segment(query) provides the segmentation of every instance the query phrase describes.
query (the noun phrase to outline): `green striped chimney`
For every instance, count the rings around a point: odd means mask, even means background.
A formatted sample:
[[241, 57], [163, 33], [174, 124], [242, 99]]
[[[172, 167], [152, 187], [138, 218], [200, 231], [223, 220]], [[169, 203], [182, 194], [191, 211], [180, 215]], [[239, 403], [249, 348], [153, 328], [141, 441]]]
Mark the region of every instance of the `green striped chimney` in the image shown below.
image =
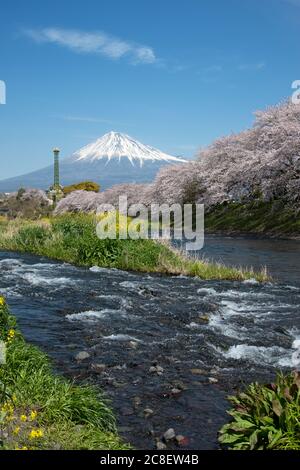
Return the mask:
[[59, 173], [59, 157], [60, 149], [56, 148], [53, 149], [54, 157], [54, 183], [53, 188], [56, 189], [60, 188]]

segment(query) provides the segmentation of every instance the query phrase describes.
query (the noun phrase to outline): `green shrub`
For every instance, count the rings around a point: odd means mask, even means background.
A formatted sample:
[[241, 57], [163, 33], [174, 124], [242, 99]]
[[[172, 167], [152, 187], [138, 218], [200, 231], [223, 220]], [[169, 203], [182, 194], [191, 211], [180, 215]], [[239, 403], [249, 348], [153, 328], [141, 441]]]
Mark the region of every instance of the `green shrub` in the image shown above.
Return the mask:
[[227, 445], [236, 450], [251, 450], [274, 449], [300, 450], [300, 372], [295, 372], [285, 376], [279, 373], [275, 383], [268, 385], [261, 385], [257, 383], [252, 384], [247, 388], [245, 392], [240, 393], [235, 397], [230, 397], [233, 407], [228, 413], [232, 418], [232, 422], [223, 426], [220, 432], [219, 440], [222, 444]]
[[38, 225], [34, 226], [35, 225], [31, 225], [20, 228], [20, 229], [16, 238], [16, 243], [23, 249], [27, 249], [32, 250], [43, 246], [49, 235], [49, 229], [46, 227]]

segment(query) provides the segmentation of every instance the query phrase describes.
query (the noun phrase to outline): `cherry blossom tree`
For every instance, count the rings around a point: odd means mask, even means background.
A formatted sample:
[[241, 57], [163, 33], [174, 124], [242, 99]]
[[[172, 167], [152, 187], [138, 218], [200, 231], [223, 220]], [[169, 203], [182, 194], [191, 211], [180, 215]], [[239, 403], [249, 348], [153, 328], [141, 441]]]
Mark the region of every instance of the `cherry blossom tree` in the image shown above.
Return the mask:
[[149, 206], [153, 203], [181, 204], [193, 202], [204, 203], [207, 210], [215, 205], [228, 201], [246, 201], [258, 198], [265, 201], [279, 199], [290, 205], [297, 206], [300, 201], [300, 105], [287, 101], [280, 104], [255, 113], [256, 118], [253, 127], [240, 133], [220, 138], [206, 148], [199, 151], [196, 160], [181, 164], [166, 166], [161, 169], [152, 184], [126, 184], [115, 186], [97, 195], [93, 194], [83, 195], [81, 191], [75, 192], [60, 202], [56, 209], [57, 213], [69, 207], [84, 210], [96, 210], [97, 205], [103, 203], [117, 204], [119, 195], [127, 195], [129, 204], [138, 203], [143, 203]]

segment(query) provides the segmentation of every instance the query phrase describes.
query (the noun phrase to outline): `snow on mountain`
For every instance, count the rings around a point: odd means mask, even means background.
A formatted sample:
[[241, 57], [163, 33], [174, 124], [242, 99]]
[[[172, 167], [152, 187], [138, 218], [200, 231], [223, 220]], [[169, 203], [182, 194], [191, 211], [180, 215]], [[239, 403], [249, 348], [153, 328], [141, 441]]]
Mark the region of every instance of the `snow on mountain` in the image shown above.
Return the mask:
[[94, 161], [105, 158], [109, 161], [116, 158], [120, 160], [127, 157], [132, 164], [139, 163], [141, 167], [145, 161], [160, 162], [168, 162], [173, 163], [186, 161], [180, 158], [171, 156], [156, 149], [150, 146], [145, 145], [125, 134], [111, 131], [94, 142], [82, 148], [73, 155], [74, 159], [80, 161]]
[[[60, 181], [63, 186], [89, 180], [99, 183], [102, 189], [107, 189], [116, 184], [129, 183], [144, 183], [152, 181], [161, 167], [170, 164], [182, 164], [185, 160], [177, 157], [171, 156], [152, 147], [141, 143], [124, 134], [114, 132], [110, 132], [97, 140], [74, 153], [71, 157], [60, 159]], [[0, 181], [0, 192], [13, 192], [21, 187], [30, 188], [48, 189], [53, 182], [53, 157], [49, 151], [49, 166], [28, 174]]]

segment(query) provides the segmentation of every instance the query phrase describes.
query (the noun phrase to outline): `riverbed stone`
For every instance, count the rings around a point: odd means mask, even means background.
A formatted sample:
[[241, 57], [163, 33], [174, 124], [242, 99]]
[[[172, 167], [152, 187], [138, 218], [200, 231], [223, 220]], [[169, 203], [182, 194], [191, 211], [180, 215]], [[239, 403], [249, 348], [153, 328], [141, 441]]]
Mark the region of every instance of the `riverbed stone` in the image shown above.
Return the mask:
[[142, 401], [140, 397], [138, 396], [137, 396], [133, 398], [133, 403], [135, 408], [137, 408], [141, 405]]
[[209, 383], [214, 384], [218, 383], [218, 379], [214, 377], [209, 377], [208, 379]]
[[178, 445], [181, 446], [186, 445], [188, 439], [185, 436], [181, 435], [176, 435], [175, 439]]
[[156, 366], [152, 366], [149, 368], [149, 372], [152, 374], [162, 375], [164, 371], [163, 367], [162, 367], [158, 365], [154, 365]]
[[210, 320], [208, 315], [200, 315], [197, 320], [197, 322], [202, 323], [208, 323], [209, 321]]
[[143, 411], [145, 418], [147, 418], [153, 415], [154, 413], [154, 411], [150, 408], [145, 408]]
[[183, 391], [178, 388], [172, 388], [171, 393], [171, 394], [175, 396], [180, 394], [180, 393]]
[[166, 444], [165, 444], [161, 441], [157, 441], [156, 446], [157, 450], [166, 450], [167, 448]]
[[99, 374], [103, 373], [106, 369], [106, 365], [101, 363], [95, 363], [91, 364], [91, 367], [92, 371], [98, 374]]
[[175, 430], [173, 428], [169, 428], [164, 434], [163, 437], [165, 441], [169, 441], [174, 439], [176, 436]]
[[82, 351], [77, 354], [76, 353], [75, 359], [78, 361], [82, 361], [89, 358], [90, 356], [90, 354], [86, 351]]
[[194, 375], [205, 375], [208, 373], [203, 369], [197, 368], [194, 368], [190, 369], [190, 372]]

